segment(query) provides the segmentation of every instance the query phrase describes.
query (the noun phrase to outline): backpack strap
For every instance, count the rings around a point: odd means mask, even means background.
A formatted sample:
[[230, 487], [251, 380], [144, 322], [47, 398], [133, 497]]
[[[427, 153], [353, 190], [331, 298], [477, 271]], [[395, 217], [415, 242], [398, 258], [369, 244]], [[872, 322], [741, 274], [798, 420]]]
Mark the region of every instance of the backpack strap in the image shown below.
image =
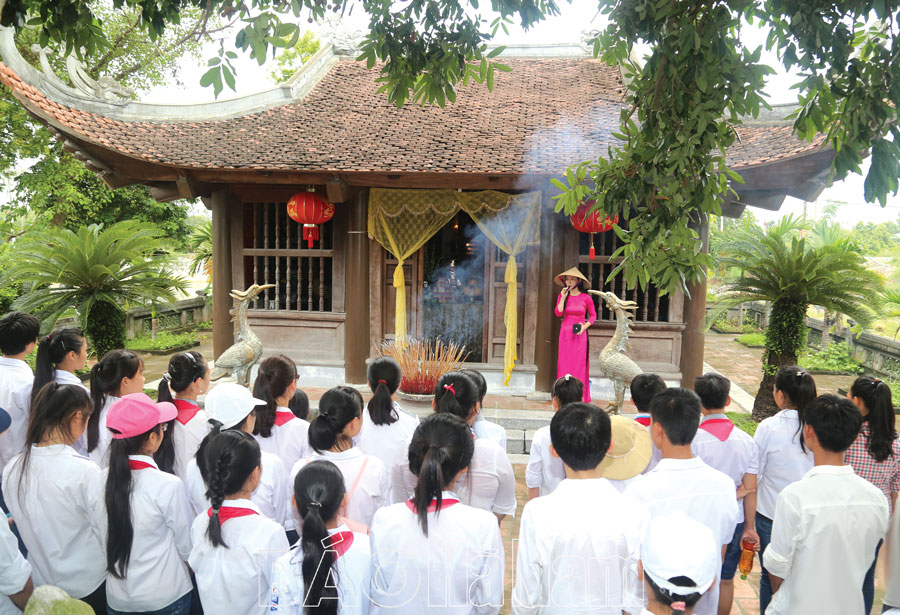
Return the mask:
[[366, 468], [370, 456], [366, 455], [362, 465], [347, 496], [348, 498], [348, 504], [352, 499], [355, 492], [360, 482]]

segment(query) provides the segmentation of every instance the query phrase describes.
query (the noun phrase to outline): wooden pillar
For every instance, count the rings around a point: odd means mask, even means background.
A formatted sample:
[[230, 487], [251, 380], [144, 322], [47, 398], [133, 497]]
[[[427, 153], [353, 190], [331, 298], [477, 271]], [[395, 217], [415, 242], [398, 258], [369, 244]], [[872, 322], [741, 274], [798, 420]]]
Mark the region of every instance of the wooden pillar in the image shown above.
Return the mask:
[[[680, 368], [682, 376], [681, 386], [693, 389], [694, 380], [703, 373], [704, 356], [707, 280], [705, 269], [701, 281], [688, 286], [689, 296], [685, 296], [684, 305], [684, 314], [685, 328], [683, 332], [681, 349]], [[705, 215], [690, 225], [697, 230], [700, 236], [703, 252], [708, 251], [709, 228], [708, 219]]]
[[212, 193], [212, 233], [213, 255], [213, 351], [216, 359], [234, 343], [233, 327], [230, 312], [233, 303], [229, 293], [233, 288], [232, 269], [231, 204], [232, 200], [227, 189], [222, 189]]
[[345, 378], [348, 383], [360, 384], [367, 382], [367, 369], [366, 360], [369, 356], [370, 334], [369, 291], [369, 242], [367, 236], [367, 215], [368, 195], [367, 191], [360, 191], [347, 202], [348, 216], [348, 229], [346, 239], [346, 276], [344, 350]]
[[538, 303], [537, 307], [535, 361], [537, 368], [535, 387], [537, 391], [550, 392], [557, 377], [558, 342], [560, 321], [554, 314], [554, 301], [557, 295], [557, 288], [553, 282], [553, 276], [565, 270], [565, 235], [567, 218], [553, 211], [552, 204], [545, 203], [542, 210], [541, 245], [538, 279]]

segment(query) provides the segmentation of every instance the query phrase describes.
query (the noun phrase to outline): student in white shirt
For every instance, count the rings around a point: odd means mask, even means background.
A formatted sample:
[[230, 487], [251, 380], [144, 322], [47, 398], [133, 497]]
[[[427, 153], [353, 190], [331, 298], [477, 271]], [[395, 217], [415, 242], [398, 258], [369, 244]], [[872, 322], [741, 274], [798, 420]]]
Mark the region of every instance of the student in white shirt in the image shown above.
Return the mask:
[[764, 615], [772, 594], [772, 588], [764, 558], [764, 552], [770, 540], [777, 496], [786, 486], [801, 479], [814, 465], [812, 454], [805, 446], [802, 440], [803, 408], [816, 397], [816, 387], [813, 378], [802, 368], [795, 366], [784, 366], [777, 371], [774, 384], [774, 400], [781, 411], [759, 423], [753, 438], [758, 448], [758, 471], [756, 529], [759, 537], [761, 572], [759, 595], [760, 599], [760, 612]]
[[495, 441], [503, 451], [507, 451], [507, 438], [506, 429], [500, 425], [484, 418], [483, 411], [483, 404], [487, 391], [487, 383], [484, 377], [479, 371], [472, 369], [464, 369], [459, 371], [470, 378], [476, 386], [478, 392], [477, 411], [475, 420], [472, 425], [472, 429], [477, 438], [486, 438]]
[[[576, 615], [582, 613], [620, 615], [623, 610], [635, 610], [644, 606], [640, 594], [636, 592], [641, 540], [649, 520], [649, 514], [644, 505], [620, 493], [602, 475], [601, 464], [612, 443], [611, 423], [606, 413], [594, 405], [578, 402], [568, 404], [556, 413], [551, 422], [551, 454], [563, 460], [566, 477], [551, 494], [529, 501], [523, 510], [519, 537], [515, 584], [512, 594], [512, 611], [514, 615]], [[635, 456], [632, 461], [634, 475], [638, 474], [640, 462]]]
[[[0, 408], [9, 414], [11, 423], [7, 430], [0, 434], [0, 474], [10, 458], [24, 450], [25, 436], [27, 427], [31, 385], [34, 376], [25, 359], [35, 348], [40, 327], [39, 321], [32, 315], [18, 311], [8, 313], [0, 319], [0, 388]], [[4, 512], [8, 512], [2, 501], [0, 495], [0, 504]]]
[[[625, 490], [625, 494], [634, 497], [646, 505], [652, 518], [679, 510], [712, 530], [720, 549], [717, 556], [719, 567], [726, 547], [731, 541], [737, 521], [738, 509], [734, 484], [729, 476], [710, 467], [692, 454], [691, 443], [699, 426], [701, 415], [701, 403], [695, 392], [681, 388], [670, 388], [655, 395], [650, 404], [650, 435], [663, 457], [653, 470], [634, 479]], [[718, 603], [718, 583], [714, 583], [712, 589], [697, 604], [695, 612], [701, 615], [716, 615]]]
[[718, 615], [728, 615], [732, 607], [734, 592], [733, 579], [741, 556], [743, 539], [752, 542], [758, 549], [759, 539], [755, 529], [758, 450], [752, 437], [740, 429], [725, 415], [725, 409], [730, 403], [730, 381], [719, 374], [711, 372], [700, 376], [694, 381], [694, 389], [701, 401], [703, 417], [692, 443], [692, 451], [708, 465], [726, 474], [734, 481], [739, 508], [738, 521], [731, 541], [727, 546], [720, 575], [720, 589]]
[[808, 404], [803, 411], [803, 434], [806, 445], [813, 453], [815, 465], [802, 479], [784, 488], [778, 496], [771, 541], [764, 554], [774, 593], [766, 612], [770, 615], [810, 613], [862, 613], [864, 609], [862, 585], [877, 543], [882, 539], [889, 526], [889, 504], [882, 491], [855, 473], [844, 461], [844, 454], [856, 438], [862, 424], [862, 416], [851, 400], [833, 395], [823, 395]]
[[340, 386], [328, 390], [319, 401], [319, 414], [309, 427], [309, 442], [315, 453], [296, 462], [290, 471], [292, 483], [302, 467], [313, 460], [324, 459], [333, 462], [343, 473], [348, 502], [344, 516], [353, 521], [369, 527], [377, 509], [390, 503], [390, 482], [384, 465], [378, 457], [364, 454], [352, 441], [359, 433], [361, 428], [363, 399], [359, 391], [351, 387]]
[[435, 613], [459, 615], [477, 614], [486, 615], [498, 613], [503, 601], [504, 553], [498, 523], [489, 512], [463, 504], [451, 488], [467, 470], [474, 451], [474, 440], [468, 425], [450, 413], [436, 413], [422, 420], [409, 446], [410, 468], [418, 478], [413, 499], [380, 509], [376, 514], [371, 527], [372, 576], [370, 613]]
[[[463, 503], [492, 512], [496, 515], [499, 524], [506, 516], [515, 516], [517, 505], [515, 494], [515, 476], [508, 456], [495, 441], [475, 437], [473, 458], [467, 471], [454, 486], [454, 491]], [[471, 430], [476, 415], [477, 389], [471, 379], [457, 371], [441, 376], [435, 388], [433, 407], [437, 413], [450, 413], [464, 420]], [[392, 483], [394, 502], [403, 501], [410, 498], [415, 490], [417, 475], [411, 471], [409, 456], [395, 465]]]
[[211, 614], [262, 615], [268, 611], [268, 595], [275, 561], [288, 551], [289, 546], [282, 526], [260, 514], [259, 509], [250, 499], [259, 482], [261, 473], [259, 445], [252, 436], [237, 430], [226, 430], [209, 441], [205, 455], [210, 468], [210, 510], [199, 513], [191, 527], [192, 549], [188, 563], [195, 574], [197, 586], [204, 611]]
[[205, 412], [199, 406], [197, 398], [208, 390], [210, 379], [208, 364], [198, 351], [188, 351], [173, 355], [170, 359], [167, 370], [159, 384], [157, 400], [173, 403], [178, 411], [178, 416], [168, 425], [162, 445], [153, 457], [161, 470], [174, 474], [186, 482], [187, 478], [187, 465], [196, 453], [200, 443], [207, 433]]
[[253, 396], [266, 401], [265, 405], [257, 406], [254, 435], [262, 450], [276, 455], [280, 457], [286, 469], [290, 470], [299, 459], [306, 457], [313, 452], [308, 440], [309, 423], [305, 420], [297, 418], [290, 409], [289, 405], [297, 388], [297, 371], [294, 361], [283, 355], [273, 355], [261, 361], [253, 389]]
[[[23, 555], [19, 551], [17, 538], [12, 532], [9, 525], [0, 517], [0, 615], [15, 615], [24, 610], [34, 588], [31, 576], [32, 568]], [[4, 433], [11, 426], [11, 418], [8, 413], [0, 408], [0, 434]]]
[[368, 382], [373, 395], [363, 411], [361, 431], [355, 442], [362, 452], [377, 457], [383, 462], [388, 478], [398, 457], [398, 452], [407, 450], [412, 435], [419, 423], [419, 418], [402, 410], [392, 397], [398, 388], [402, 377], [400, 365], [391, 357], [380, 357], [373, 360], [368, 367]]
[[[644, 373], [636, 375], [630, 385], [631, 400], [635, 405], [637, 412], [634, 417], [635, 421], [649, 430], [651, 418], [649, 410], [650, 403], [655, 395], [667, 388], [665, 382], [659, 375], [650, 373]], [[644, 473], [650, 472], [658, 463], [661, 458], [661, 451], [653, 443], [651, 459]]]
[[28, 561], [32, 565], [35, 585], [53, 584], [64, 590], [71, 596], [86, 602], [98, 613], [104, 613], [106, 608], [105, 582], [106, 576], [106, 560], [104, 552], [91, 527], [91, 517], [97, 513], [91, 506], [89, 494], [100, 473], [100, 469], [88, 459], [78, 454], [72, 447], [84, 430], [93, 405], [87, 392], [80, 386], [51, 382], [43, 387], [32, 405], [31, 418], [26, 437], [26, 450], [10, 461], [4, 469], [2, 485], [5, 500], [28, 550]]
[[[187, 473], [187, 486], [195, 514], [208, 509], [211, 504], [207, 495], [208, 488], [209, 468], [204, 455], [209, 441], [221, 432], [232, 429], [252, 434], [256, 418], [254, 409], [262, 401], [253, 397], [248, 389], [235, 383], [224, 382], [213, 387], [205, 399], [205, 412], [211, 429], [201, 442], [194, 459], [189, 462]], [[278, 456], [263, 452], [261, 456], [262, 469], [259, 484], [249, 498], [259, 507], [262, 514], [290, 529], [294, 527], [290, 513], [290, 498], [287, 472]]]
[[361, 533], [355, 533], [342, 523], [339, 510], [346, 507], [346, 493], [342, 472], [330, 461], [318, 460], [303, 467], [298, 473], [294, 482], [293, 498], [303, 522], [300, 543], [276, 562], [269, 598], [269, 612], [292, 615], [366, 615], [369, 611], [369, 597], [371, 574], [371, 553], [368, 535]]
[[107, 352], [91, 369], [90, 386], [94, 409], [82, 438], [87, 454], [98, 466], [105, 469], [108, 465], [108, 451], [113, 434], [106, 428], [106, 420], [110, 407], [123, 396], [143, 392], [144, 382], [143, 363], [139, 356], [130, 350], [119, 349]]
[[168, 615], [190, 615], [192, 585], [186, 563], [191, 549], [190, 526], [194, 516], [190, 506], [184, 484], [177, 477], [159, 470], [152, 457], [162, 442], [164, 426], [178, 415], [175, 406], [169, 402], [156, 403], [143, 392], [125, 395], [111, 407], [106, 418], [107, 428], [112, 435], [107, 469], [101, 473], [92, 493], [93, 528], [105, 549], [108, 575], [106, 584], [107, 612], [111, 615], [164, 612]]
[[83, 370], [86, 364], [88, 347], [86, 338], [81, 330], [74, 328], [67, 328], [55, 331], [40, 340], [35, 360], [35, 371], [33, 383], [30, 393], [32, 403], [39, 392], [46, 384], [53, 382], [76, 385], [88, 391], [79, 377], [75, 375], [76, 371]]
[[[529, 500], [552, 493], [560, 482], [566, 477], [562, 460], [557, 456], [553, 456], [550, 452], [550, 426], [547, 425], [536, 430], [533, 436], [525, 476]], [[551, 398], [553, 411], [558, 412], [560, 408], [570, 403], [579, 402], [583, 399], [583, 383], [576, 377], [567, 374], [556, 380], [552, 388]]]
[[704, 593], [714, 586], [719, 566], [717, 541], [709, 528], [679, 512], [675, 512], [652, 519], [642, 544], [640, 566], [648, 604], [640, 615], [689, 615], [695, 612], [694, 608]]

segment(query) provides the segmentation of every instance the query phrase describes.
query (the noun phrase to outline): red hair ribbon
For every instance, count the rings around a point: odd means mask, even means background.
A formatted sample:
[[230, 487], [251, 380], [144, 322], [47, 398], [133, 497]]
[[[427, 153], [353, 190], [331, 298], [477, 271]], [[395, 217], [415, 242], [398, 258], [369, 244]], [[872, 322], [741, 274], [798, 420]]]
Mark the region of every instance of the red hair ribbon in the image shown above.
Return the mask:
[[378, 380], [378, 384], [387, 384], [386, 381], [387, 380], [382, 379], [380, 380]]
[[447, 384], [443, 385], [444, 389], [453, 393], [454, 397], [455, 397], [457, 393], [453, 385], [451, 384]]

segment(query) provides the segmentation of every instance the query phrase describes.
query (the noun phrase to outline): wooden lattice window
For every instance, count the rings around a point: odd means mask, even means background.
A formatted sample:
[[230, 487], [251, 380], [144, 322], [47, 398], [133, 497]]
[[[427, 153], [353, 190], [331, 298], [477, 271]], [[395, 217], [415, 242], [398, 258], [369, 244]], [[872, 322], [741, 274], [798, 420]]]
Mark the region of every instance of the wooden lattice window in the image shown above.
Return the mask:
[[310, 249], [302, 239], [300, 225], [288, 217], [285, 203], [251, 203], [244, 206], [244, 240], [242, 253], [247, 284], [274, 284], [274, 288], [262, 292], [251, 305], [251, 309], [278, 311], [333, 312], [333, 298], [334, 233], [333, 220], [319, 226], [321, 239]]
[[[637, 302], [638, 306], [635, 315], [636, 322], [669, 322], [669, 295], [661, 295], [657, 286], [651, 283], [643, 291], [639, 288], [626, 290], [624, 280], [620, 274], [610, 282], [605, 281], [622, 259], [611, 257], [620, 246], [621, 242], [613, 231], [594, 234], [594, 244], [596, 251], [596, 257], [593, 261], [589, 259], [590, 235], [586, 233], [579, 233], [579, 267], [591, 281], [592, 288], [614, 293], [621, 298]], [[599, 320], [614, 321], [615, 317], [601, 302], [599, 297], [592, 295], [598, 315]]]

